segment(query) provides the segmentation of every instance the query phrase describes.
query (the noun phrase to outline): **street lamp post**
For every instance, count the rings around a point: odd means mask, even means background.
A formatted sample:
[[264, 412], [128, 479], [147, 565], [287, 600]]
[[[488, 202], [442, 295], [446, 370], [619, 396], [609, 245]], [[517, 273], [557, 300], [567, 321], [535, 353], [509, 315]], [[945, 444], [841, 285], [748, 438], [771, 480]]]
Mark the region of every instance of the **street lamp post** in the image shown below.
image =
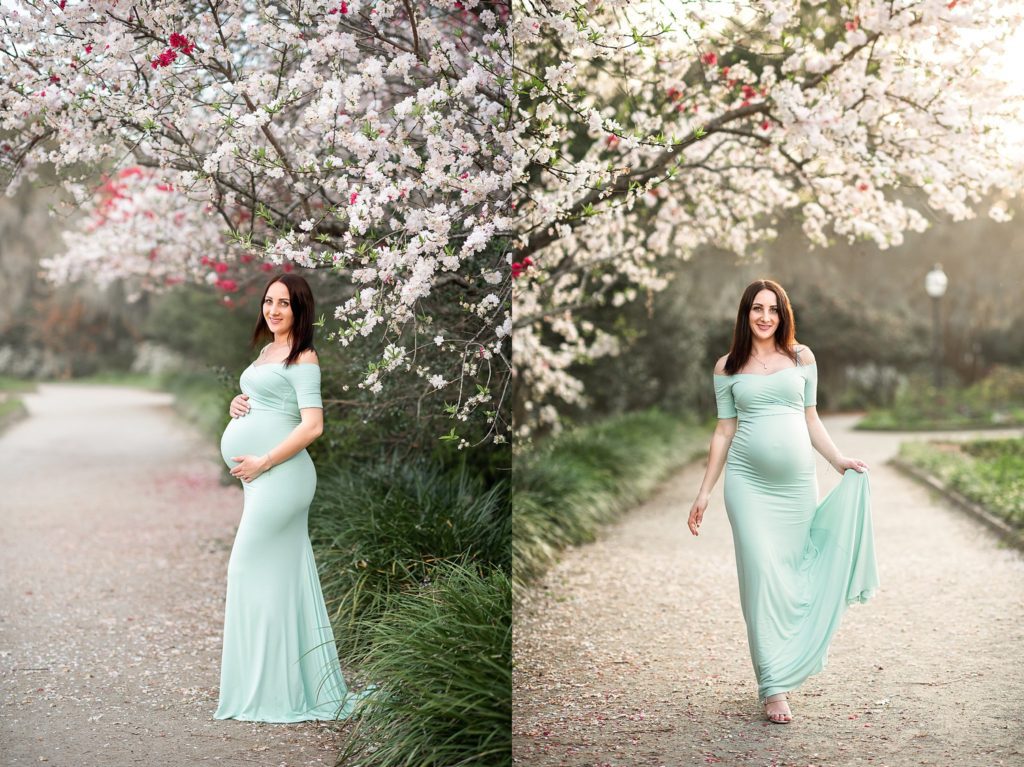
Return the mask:
[[948, 284], [948, 278], [942, 269], [941, 264], [935, 264], [934, 268], [925, 276], [925, 289], [927, 293], [933, 300], [933, 331], [934, 379], [936, 388], [941, 388], [943, 383], [943, 347], [942, 330], [940, 314], [940, 302], [946, 291]]

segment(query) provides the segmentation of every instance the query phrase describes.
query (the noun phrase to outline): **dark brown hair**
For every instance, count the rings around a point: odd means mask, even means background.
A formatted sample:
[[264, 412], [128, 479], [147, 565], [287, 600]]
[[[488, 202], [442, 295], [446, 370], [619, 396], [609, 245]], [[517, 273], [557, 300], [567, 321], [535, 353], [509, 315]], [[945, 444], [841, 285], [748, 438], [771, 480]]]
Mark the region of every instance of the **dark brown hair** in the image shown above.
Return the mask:
[[293, 314], [293, 322], [291, 331], [292, 345], [288, 356], [284, 361], [285, 368], [294, 362], [303, 351], [313, 348], [313, 318], [315, 314], [315, 302], [309, 285], [303, 277], [289, 273], [282, 273], [273, 277], [267, 282], [260, 301], [259, 314], [253, 334], [251, 343], [254, 348], [267, 337], [273, 339], [274, 335], [267, 324], [263, 312], [263, 305], [270, 286], [276, 282], [282, 282], [288, 290], [290, 306]]
[[795, 320], [788, 296], [780, 284], [771, 279], [759, 279], [748, 285], [741, 297], [730, 350], [724, 368], [726, 375], [732, 375], [740, 371], [747, 363], [751, 354], [753, 338], [749, 317], [756, 295], [761, 291], [767, 289], [775, 294], [778, 304], [779, 321], [774, 336], [776, 348], [784, 353], [796, 362], [796, 356], [793, 348], [796, 343], [795, 334]]

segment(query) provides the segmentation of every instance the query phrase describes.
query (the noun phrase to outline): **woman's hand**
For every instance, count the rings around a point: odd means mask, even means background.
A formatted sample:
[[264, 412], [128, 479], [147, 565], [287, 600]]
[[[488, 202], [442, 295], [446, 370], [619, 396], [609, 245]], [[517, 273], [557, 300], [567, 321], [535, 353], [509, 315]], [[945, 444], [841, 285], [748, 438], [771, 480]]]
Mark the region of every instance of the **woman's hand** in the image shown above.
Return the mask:
[[841, 455], [832, 465], [840, 474], [844, 474], [847, 469], [853, 469], [861, 473], [867, 471], [868, 467], [866, 463], [858, 459], [850, 458]]
[[229, 413], [232, 418], [236, 418], [246, 415], [250, 408], [247, 402], [249, 396], [245, 394], [240, 394], [234, 397], [229, 406]]
[[248, 455], [231, 457], [231, 460], [238, 462], [238, 465], [230, 469], [230, 474], [248, 483], [259, 476], [271, 467], [270, 463], [269, 454], [262, 456], [256, 456]]
[[708, 497], [699, 496], [694, 502], [691, 509], [688, 521], [688, 527], [693, 535], [697, 536], [699, 527], [708, 504]]

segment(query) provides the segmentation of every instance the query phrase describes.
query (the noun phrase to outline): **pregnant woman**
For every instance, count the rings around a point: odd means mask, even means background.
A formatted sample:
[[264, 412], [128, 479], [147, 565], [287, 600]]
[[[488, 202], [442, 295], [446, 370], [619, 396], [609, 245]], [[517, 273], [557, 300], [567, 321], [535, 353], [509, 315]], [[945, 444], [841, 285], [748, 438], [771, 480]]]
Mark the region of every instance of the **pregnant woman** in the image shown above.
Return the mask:
[[[714, 378], [719, 422], [712, 437], [707, 468], [687, 525], [696, 537], [713, 488], [725, 468], [724, 500], [733, 535], [741, 604], [760, 699], [771, 722], [788, 723], [793, 719], [785, 695], [826, 666], [829, 643], [847, 606], [871, 598], [879, 584], [873, 544], [867, 464], [843, 455], [833, 442], [816, 412], [817, 367], [810, 349], [796, 343], [794, 319], [788, 296], [777, 282], [760, 279], [747, 287], [741, 299], [730, 350], [716, 365]], [[843, 476], [838, 486], [819, 504], [813, 447]]]
[[348, 718], [358, 698], [348, 691], [342, 674], [307, 529], [308, 510], [316, 489], [316, 469], [305, 448], [322, 433], [323, 419], [318, 358], [312, 347], [314, 302], [308, 283], [300, 276], [282, 273], [266, 284], [252, 346], [272, 335], [273, 340], [239, 378], [242, 392], [231, 404], [232, 419], [222, 436], [221, 452], [233, 475], [243, 482], [244, 508], [228, 564], [227, 586], [219, 703], [214, 718], [274, 722]]

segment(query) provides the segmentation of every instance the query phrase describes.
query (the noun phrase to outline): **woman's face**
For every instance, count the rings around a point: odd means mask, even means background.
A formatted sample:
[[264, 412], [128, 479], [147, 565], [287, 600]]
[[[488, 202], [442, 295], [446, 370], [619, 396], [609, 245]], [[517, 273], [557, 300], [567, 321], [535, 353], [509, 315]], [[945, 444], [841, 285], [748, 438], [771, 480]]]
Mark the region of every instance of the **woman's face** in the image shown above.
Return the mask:
[[283, 282], [277, 281], [269, 286], [263, 301], [263, 315], [269, 328], [275, 335], [276, 339], [286, 338], [291, 332], [293, 321], [293, 316], [289, 291]]
[[768, 289], [762, 289], [755, 297], [749, 315], [750, 326], [755, 338], [762, 340], [767, 340], [773, 337], [779, 325], [779, 312], [778, 299], [774, 292]]

